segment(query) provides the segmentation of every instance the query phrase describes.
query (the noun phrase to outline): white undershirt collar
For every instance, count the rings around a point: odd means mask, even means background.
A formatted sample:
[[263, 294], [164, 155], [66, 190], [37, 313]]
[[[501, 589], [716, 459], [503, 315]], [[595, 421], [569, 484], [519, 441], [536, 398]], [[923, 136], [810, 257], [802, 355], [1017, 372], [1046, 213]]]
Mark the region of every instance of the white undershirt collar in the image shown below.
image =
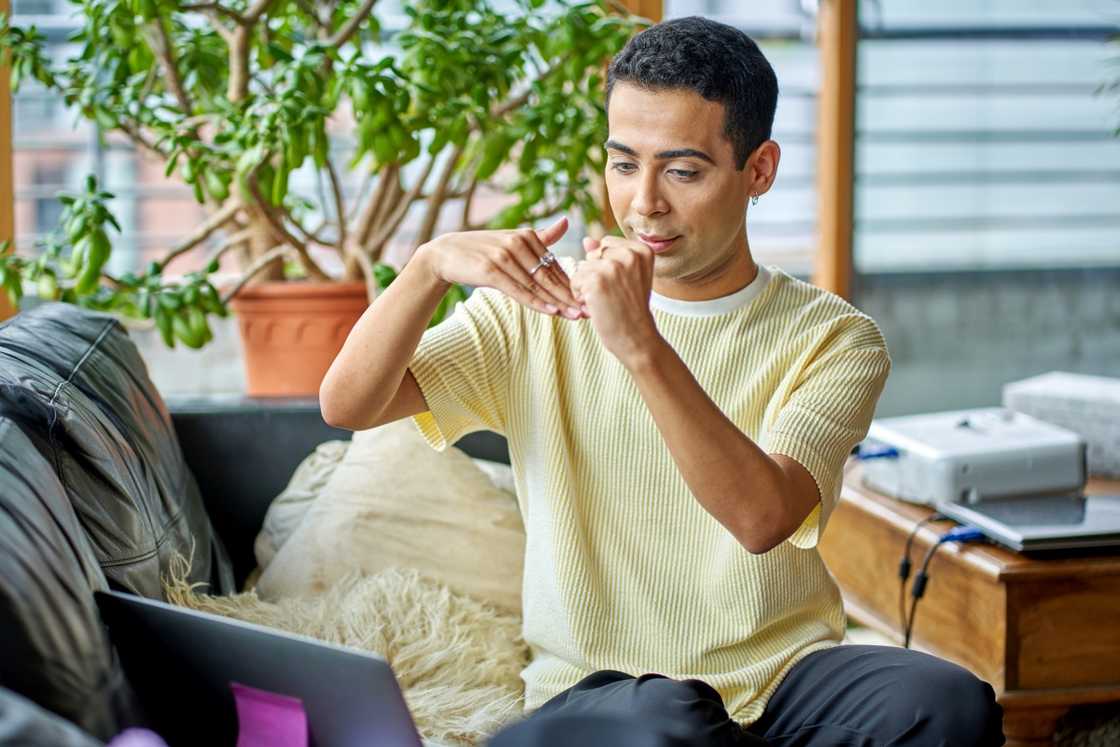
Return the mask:
[[670, 298], [652, 291], [650, 301], [650, 307], [670, 314], [693, 317], [703, 317], [729, 313], [747, 305], [762, 292], [770, 278], [770, 273], [763, 265], [757, 264], [758, 270], [755, 278], [745, 287], [728, 295], [712, 299], [697, 301], [687, 301]]

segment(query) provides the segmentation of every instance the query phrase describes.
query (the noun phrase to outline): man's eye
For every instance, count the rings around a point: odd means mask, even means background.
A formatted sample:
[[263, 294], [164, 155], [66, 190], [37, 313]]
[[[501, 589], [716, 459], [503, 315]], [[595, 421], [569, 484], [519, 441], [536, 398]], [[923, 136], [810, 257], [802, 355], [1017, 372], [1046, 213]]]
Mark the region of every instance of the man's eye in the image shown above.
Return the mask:
[[634, 165], [626, 162], [616, 162], [611, 165], [612, 169], [620, 173], [631, 173], [635, 167]]
[[673, 169], [668, 172], [676, 176], [682, 178], [690, 178], [694, 177], [699, 172], [693, 171], [677, 169]]

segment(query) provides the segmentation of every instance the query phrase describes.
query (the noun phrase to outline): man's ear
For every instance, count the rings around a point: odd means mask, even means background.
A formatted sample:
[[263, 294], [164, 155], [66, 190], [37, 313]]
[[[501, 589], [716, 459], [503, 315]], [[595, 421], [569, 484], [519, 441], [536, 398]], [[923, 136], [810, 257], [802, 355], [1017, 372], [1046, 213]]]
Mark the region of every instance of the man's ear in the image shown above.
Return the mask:
[[779, 145], [774, 140], [766, 140], [752, 152], [744, 169], [745, 175], [748, 181], [749, 193], [753, 196], [761, 195], [769, 191], [776, 177], [781, 154]]

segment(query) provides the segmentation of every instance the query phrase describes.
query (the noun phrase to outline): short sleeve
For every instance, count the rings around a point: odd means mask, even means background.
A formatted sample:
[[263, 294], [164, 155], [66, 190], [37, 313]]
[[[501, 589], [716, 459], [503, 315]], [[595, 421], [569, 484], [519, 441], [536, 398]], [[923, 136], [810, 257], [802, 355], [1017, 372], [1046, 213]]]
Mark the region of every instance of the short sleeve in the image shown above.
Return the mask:
[[510, 299], [494, 289], [478, 289], [447, 319], [426, 331], [409, 366], [430, 409], [412, 419], [433, 449], [442, 450], [466, 434], [478, 430], [490, 430], [505, 434], [511, 365], [521, 333], [519, 307]]
[[[814, 547], [840, 494], [844, 465], [853, 447], [865, 437], [891, 366], [885, 344], [849, 346], [842, 343], [831, 347], [807, 365], [799, 383], [789, 396], [766, 435], [764, 448], [768, 453], [788, 456], [806, 468], [816, 482], [820, 495], [819, 503], [788, 540], [802, 550]], [[882, 340], [875, 328], [875, 336]]]

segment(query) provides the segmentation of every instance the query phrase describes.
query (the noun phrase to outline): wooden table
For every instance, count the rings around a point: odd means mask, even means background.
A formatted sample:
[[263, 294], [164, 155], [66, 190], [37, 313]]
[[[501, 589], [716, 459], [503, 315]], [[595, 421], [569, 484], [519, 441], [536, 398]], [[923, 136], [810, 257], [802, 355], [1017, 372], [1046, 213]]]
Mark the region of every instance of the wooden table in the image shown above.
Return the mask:
[[[1005, 712], [1004, 728], [1010, 746], [1051, 744], [1057, 720], [1075, 705], [1120, 701], [1120, 554], [1039, 559], [991, 545], [947, 543], [936, 552], [929, 569], [929, 583], [916, 615], [912, 645], [962, 665], [993, 685]], [[849, 617], [900, 642], [898, 566], [908, 534], [932, 510], [892, 499], [862, 486], [857, 465], [848, 472], [840, 500], [831, 517], [819, 550], [841, 588]], [[916, 535], [911, 554], [915, 574], [926, 551], [953, 522], [938, 522], [924, 526]], [[1091, 481], [1089, 493], [1120, 493], [1120, 481]]]

